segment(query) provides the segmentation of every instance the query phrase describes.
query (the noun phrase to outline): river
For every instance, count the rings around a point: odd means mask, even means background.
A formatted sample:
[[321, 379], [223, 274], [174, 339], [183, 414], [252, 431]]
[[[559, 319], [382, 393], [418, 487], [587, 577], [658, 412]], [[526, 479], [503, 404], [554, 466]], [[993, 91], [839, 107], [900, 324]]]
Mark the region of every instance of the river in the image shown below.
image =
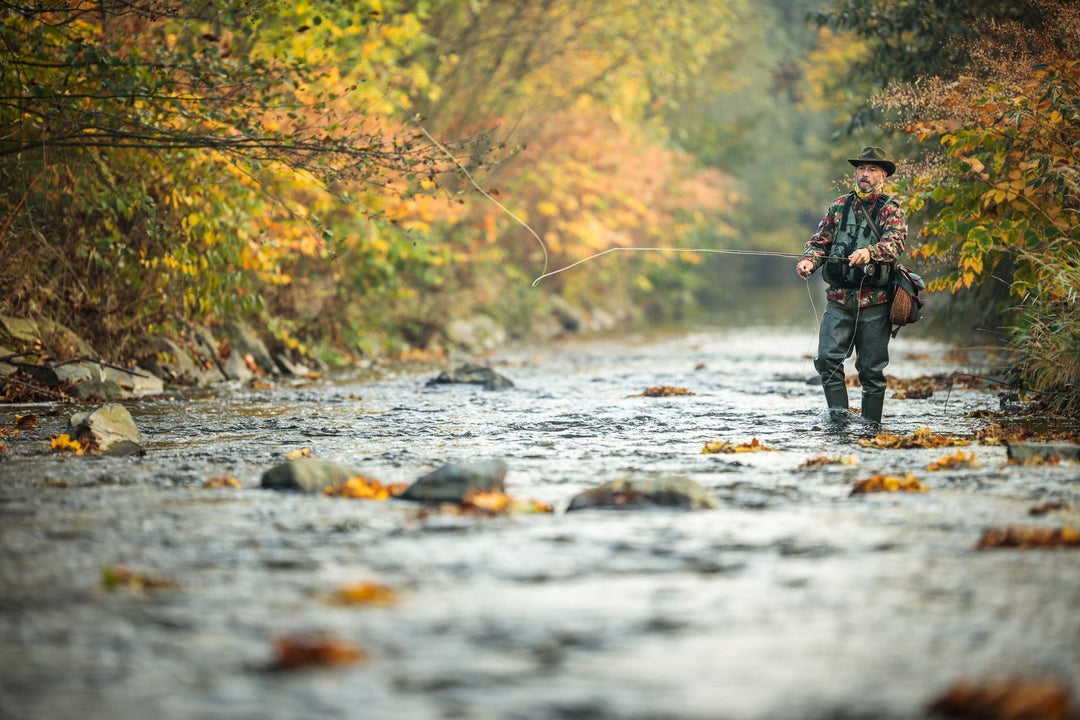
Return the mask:
[[[1053, 500], [1080, 506], [1077, 465], [1009, 466], [1003, 446], [972, 446], [982, 467], [930, 472], [926, 466], [957, 448], [894, 450], [861, 447], [862, 426], [828, 424], [819, 387], [811, 385], [814, 330], [807, 327], [778, 330], [705, 330], [675, 334], [570, 340], [496, 353], [491, 363], [517, 387], [494, 392], [472, 385], [425, 385], [435, 371], [380, 368], [323, 379], [177, 395], [127, 404], [147, 443], [145, 457], [74, 457], [50, 453], [49, 439], [63, 432], [71, 406], [0, 406], [0, 427], [13, 428], [15, 415], [38, 413], [42, 427], [0, 439], [9, 447], [0, 470], [0, 717], [24, 719], [368, 718], [377, 719], [784, 719], [925, 718], [928, 704], [955, 682], [1016, 676], [1063, 681], [1080, 694], [1080, 555], [1074, 550], [977, 550], [978, 539], [990, 526], [1078, 524], [1075, 509], [1032, 518], [1029, 508]], [[422, 513], [404, 501], [374, 502], [261, 490], [260, 475], [291, 452], [306, 449], [315, 457], [351, 464], [384, 482], [408, 482], [446, 462], [504, 458], [509, 495], [551, 504], [555, 512], [488, 518]], [[608, 480], [651, 473], [685, 474], [710, 490], [720, 504], [716, 510], [563, 511], [576, 492]], [[966, 417], [976, 409], [998, 410], [998, 391], [957, 389], [922, 400], [886, 400], [884, 425], [896, 435], [927, 427], [940, 434], [968, 435], [983, 421]], [[982, 361], [947, 360], [947, 349], [906, 328], [894, 342], [888, 374], [903, 378], [956, 370], [984, 372]], [[273, 672], [276, 639], [322, 634], [364, 653], [364, 661]], [[850, 496], [853, 483], [879, 472], [922, 479], [929, 492]], [[393, 603], [348, 605], [333, 601], [338, 589], [365, 580], [396, 590]], [[159, 588], [104, 587], [103, 568], [120, 565], [172, 583]], [[706, 441], [751, 442], [755, 438], [777, 452], [702, 454]], [[857, 454], [858, 464], [799, 468], [806, 459]], [[694, 395], [640, 398], [646, 387], [685, 387]], [[203, 488], [214, 477], [235, 477], [241, 488]]]

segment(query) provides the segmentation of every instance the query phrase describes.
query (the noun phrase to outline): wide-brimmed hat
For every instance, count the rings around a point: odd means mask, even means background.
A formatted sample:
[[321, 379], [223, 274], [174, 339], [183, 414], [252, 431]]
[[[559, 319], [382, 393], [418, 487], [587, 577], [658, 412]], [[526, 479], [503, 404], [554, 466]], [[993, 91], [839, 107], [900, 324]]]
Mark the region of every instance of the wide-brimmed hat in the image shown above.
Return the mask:
[[886, 153], [882, 148], [874, 146], [866, 146], [857, 158], [849, 158], [848, 161], [852, 166], [856, 166], [863, 164], [871, 164], [879, 166], [883, 168], [887, 176], [894, 174], [896, 168], [895, 163], [887, 159]]

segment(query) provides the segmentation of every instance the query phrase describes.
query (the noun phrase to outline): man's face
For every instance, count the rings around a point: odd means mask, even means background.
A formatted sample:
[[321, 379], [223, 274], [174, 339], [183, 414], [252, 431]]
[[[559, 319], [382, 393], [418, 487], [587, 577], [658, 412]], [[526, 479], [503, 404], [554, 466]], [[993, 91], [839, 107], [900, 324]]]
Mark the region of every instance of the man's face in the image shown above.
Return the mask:
[[877, 165], [871, 164], [861, 164], [855, 167], [855, 174], [856, 182], [860, 189], [865, 192], [881, 184], [884, 180], [886, 176], [884, 169]]

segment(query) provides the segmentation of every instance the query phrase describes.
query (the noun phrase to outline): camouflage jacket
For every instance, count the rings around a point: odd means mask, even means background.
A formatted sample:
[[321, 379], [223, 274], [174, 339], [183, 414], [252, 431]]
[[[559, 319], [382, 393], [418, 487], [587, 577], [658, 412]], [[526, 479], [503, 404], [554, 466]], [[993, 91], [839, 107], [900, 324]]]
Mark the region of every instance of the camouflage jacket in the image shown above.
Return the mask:
[[[804, 248], [804, 258], [811, 260], [816, 271], [829, 254], [833, 238], [841, 222], [846, 201], [851, 197], [853, 204], [849, 211], [848, 222], [860, 222], [865, 224], [866, 220], [859, 208], [859, 204], [864, 204], [870, 213], [879, 196], [873, 195], [865, 201], [859, 200], [849, 193], [834, 200]], [[867, 246], [872, 260], [882, 262], [895, 262], [903, 252], [907, 235], [906, 218], [898, 200], [894, 197], [881, 208], [875, 220], [881, 232], [880, 241], [874, 241], [873, 237]], [[828, 300], [843, 304], [851, 298], [856, 298], [860, 309], [889, 302], [889, 288], [873, 288], [851, 289], [829, 286], [826, 293]]]

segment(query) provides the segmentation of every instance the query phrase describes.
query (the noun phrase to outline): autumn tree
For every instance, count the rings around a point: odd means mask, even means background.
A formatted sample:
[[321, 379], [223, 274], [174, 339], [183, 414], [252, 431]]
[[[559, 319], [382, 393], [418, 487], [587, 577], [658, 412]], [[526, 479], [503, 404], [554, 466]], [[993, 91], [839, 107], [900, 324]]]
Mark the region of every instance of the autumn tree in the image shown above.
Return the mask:
[[402, 15], [395, 24], [383, 21], [379, 3], [293, 5], [253, 0], [201, 4], [179, 0], [105, 0], [75, 3], [33, 0], [23, 3], [0, 3], [0, 127], [0, 251], [3, 255], [1, 309], [8, 314], [53, 314], [68, 323], [97, 331], [98, 341], [120, 348], [131, 334], [147, 326], [260, 308], [263, 288], [289, 284], [285, 263], [295, 256], [324, 254], [332, 233], [311, 209], [313, 196], [330, 193], [361, 217], [381, 212], [364, 193], [393, 185], [405, 174], [436, 174], [446, 161], [429, 141], [407, 130], [394, 88], [423, 81], [396, 67], [396, 60], [417, 37], [416, 19]]

